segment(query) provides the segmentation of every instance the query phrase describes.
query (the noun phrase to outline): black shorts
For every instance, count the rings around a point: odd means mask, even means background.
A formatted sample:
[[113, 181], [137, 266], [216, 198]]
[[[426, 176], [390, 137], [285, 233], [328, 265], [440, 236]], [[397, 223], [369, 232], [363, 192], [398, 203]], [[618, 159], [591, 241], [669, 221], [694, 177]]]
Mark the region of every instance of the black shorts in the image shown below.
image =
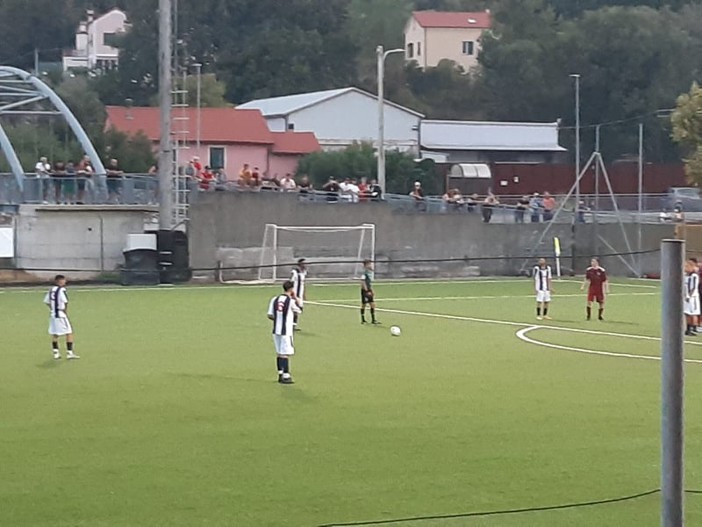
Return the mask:
[[374, 301], [374, 295], [372, 291], [364, 290], [366, 289], [361, 289], [361, 300], [362, 304], [366, 304], [373, 303]]

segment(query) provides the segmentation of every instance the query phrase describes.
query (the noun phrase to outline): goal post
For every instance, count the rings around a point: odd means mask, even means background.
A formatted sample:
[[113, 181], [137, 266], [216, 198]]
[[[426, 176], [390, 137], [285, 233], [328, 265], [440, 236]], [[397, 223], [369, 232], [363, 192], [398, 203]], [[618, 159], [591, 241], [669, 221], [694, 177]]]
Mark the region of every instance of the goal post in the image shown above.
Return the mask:
[[266, 224], [261, 248], [258, 275], [258, 281], [274, 281], [286, 277], [299, 258], [305, 258], [309, 263], [311, 276], [315, 278], [339, 279], [360, 277], [364, 259], [375, 260], [375, 225], [366, 223], [354, 226], [283, 226], [275, 224]]

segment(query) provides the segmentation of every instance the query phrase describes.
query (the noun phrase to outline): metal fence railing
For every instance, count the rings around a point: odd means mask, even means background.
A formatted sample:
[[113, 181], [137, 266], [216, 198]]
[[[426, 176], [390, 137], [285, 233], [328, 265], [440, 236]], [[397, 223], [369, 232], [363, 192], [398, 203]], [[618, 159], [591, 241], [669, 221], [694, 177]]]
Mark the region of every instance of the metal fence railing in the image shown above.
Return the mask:
[[[207, 192], [262, 192], [280, 194], [295, 194], [301, 202], [313, 205], [355, 206], [359, 204], [380, 202], [401, 213], [414, 214], [475, 214], [485, 222], [504, 223], [522, 223], [550, 221], [555, 210], [560, 209], [556, 222], [604, 223], [613, 221], [642, 222], [673, 221], [667, 194], [619, 194], [614, 196], [585, 194], [580, 196], [581, 205], [572, 196], [554, 195], [555, 205], [550, 211], [545, 209], [541, 200], [536, 208], [533, 201], [528, 205], [519, 202], [524, 196], [506, 195], [498, 196], [499, 203], [492, 205], [486, 204], [483, 197], [464, 197], [450, 201], [438, 196], [428, 196], [418, 200], [407, 194], [385, 194], [381, 200], [368, 194], [353, 194], [302, 189], [286, 191], [277, 186], [241, 186], [234, 182], [213, 181], [203, 182], [187, 176], [179, 176], [177, 185], [188, 190], [188, 202], [193, 203], [200, 194]], [[114, 177], [95, 175], [91, 177], [63, 176], [39, 177], [31, 173], [24, 177], [21, 190], [13, 174], [0, 174], [0, 205], [37, 204], [101, 204], [156, 205], [159, 199], [158, 178], [152, 175], [138, 174], [125, 174]]]

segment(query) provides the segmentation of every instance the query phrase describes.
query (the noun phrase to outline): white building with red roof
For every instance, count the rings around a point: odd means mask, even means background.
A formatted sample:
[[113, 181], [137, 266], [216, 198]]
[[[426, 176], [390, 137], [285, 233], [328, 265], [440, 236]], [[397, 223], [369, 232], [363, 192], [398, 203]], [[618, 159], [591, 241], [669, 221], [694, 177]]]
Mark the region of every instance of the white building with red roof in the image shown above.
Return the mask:
[[407, 61], [414, 61], [422, 68], [435, 67], [443, 60], [450, 60], [461, 66], [467, 72], [478, 65], [477, 58], [481, 47], [480, 43], [483, 32], [491, 28], [492, 20], [490, 10], [480, 12], [455, 12], [421, 11], [413, 12], [405, 27], [405, 52]]

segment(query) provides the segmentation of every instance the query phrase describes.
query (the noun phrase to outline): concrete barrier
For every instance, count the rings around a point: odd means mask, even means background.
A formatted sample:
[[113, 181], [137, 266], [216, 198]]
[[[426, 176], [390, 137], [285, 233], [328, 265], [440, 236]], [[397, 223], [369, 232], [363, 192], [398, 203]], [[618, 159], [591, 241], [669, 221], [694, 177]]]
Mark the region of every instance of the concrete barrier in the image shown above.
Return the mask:
[[[553, 237], [560, 237], [563, 252], [575, 256], [562, 259], [563, 269], [583, 273], [592, 255], [629, 252], [618, 224], [612, 223], [595, 226], [591, 224], [577, 225], [574, 232], [571, 224], [554, 224], [542, 248], [536, 245], [545, 227], [545, 223], [505, 224], [483, 224], [479, 214], [447, 214], [415, 213], [394, 210], [382, 203], [335, 204], [300, 202], [295, 194], [239, 193], [211, 193], [201, 197], [190, 209], [190, 251], [192, 268], [216, 266], [218, 248], [223, 246], [243, 249], [261, 247], [266, 223], [293, 226], [345, 226], [372, 223], [376, 225], [376, 244], [377, 272], [378, 276], [453, 277], [480, 275], [517, 275], [524, 266], [529, 270], [534, 263], [527, 258], [531, 253], [553, 256]], [[657, 251], [661, 239], [674, 236], [674, 227], [670, 225], [642, 224], [642, 249]], [[619, 257], [604, 258], [603, 264], [614, 275], [632, 275], [631, 271]], [[659, 271], [659, 255], [654, 252], [641, 258], [642, 272], [652, 274]], [[638, 225], [626, 224], [626, 232], [633, 250], [636, 246]], [[295, 247], [294, 257], [306, 256], [312, 258], [303, 247]], [[341, 255], [349, 250], [345, 247], [338, 247]], [[334, 248], [329, 246], [325, 259]], [[452, 260], [443, 262], [417, 260], [440, 260]], [[631, 266], [632, 257], [626, 257]]]

